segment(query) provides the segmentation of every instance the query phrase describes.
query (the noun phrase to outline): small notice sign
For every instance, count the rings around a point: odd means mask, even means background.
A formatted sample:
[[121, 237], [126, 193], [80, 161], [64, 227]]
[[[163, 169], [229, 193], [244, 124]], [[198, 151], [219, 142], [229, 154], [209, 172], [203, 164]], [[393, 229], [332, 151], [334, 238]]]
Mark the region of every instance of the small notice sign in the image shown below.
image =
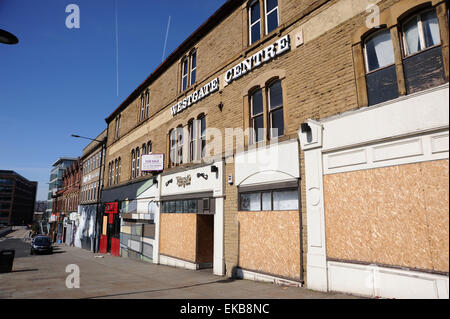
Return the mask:
[[141, 171], [144, 172], [163, 171], [164, 167], [164, 154], [150, 154], [146, 155], [142, 155], [142, 158]]

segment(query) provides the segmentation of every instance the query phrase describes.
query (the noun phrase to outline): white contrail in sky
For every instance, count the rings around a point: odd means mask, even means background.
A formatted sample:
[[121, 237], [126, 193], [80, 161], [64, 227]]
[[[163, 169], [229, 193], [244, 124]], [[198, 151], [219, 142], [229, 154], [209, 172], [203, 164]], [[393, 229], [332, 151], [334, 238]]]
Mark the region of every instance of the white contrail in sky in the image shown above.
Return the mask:
[[166, 33], [165, 41], [164, 45], [162, 58], [162, 62], [164, 61], [165, 53], [167, 42], [169, 31], [171, 19], [171, 15], [170, 17], [169, 15], [168, 22]]
[[115, 30], [116, 50], [116, 82], [117, 92], [117, 96], [119, 96], [119, 54], [118, 47], [119, 43], [118, 32], [118, 0], [116, 0], [115, 3]]

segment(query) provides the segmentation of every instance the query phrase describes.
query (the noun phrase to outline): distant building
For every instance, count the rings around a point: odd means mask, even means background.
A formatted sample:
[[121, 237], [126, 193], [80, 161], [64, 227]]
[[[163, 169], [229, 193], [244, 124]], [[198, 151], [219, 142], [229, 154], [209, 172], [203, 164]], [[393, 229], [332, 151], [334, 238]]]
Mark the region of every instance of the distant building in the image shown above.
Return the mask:
[[90, 250], [94, 252], [98, 250], [99, 238], [102, 222], [102, 215], [100, 211], [103, 206], [100, 203], [100, 196], [104, 177], [105, 149], [105, 145], [107, 137], [107, 131], [106, 129], [96, 137], [94, 141], [90, 142], [83, 150], [81, 158], [82, 164], [82, 171], [80, 191], [80, 204], [76, 221], [73, 216], [69, 222], [72, 223], [76, 231], [74, 234], [74, 240], [73, 244], [78, 247]]
[[13, 225], [22, 225], [31, 224], [33, 220], [34, 209], [37, 189], [37, 182], [28, 180], [17, 173], [13, 171], [5, 170], [0, 170], [0, 224]]
[[55, 196], [58, 190], [62, 189], [62, 181], [63, 171], [68, 167], [75, 161], [78, 160], [75, 158], [65, 157], [61, 157], [52, 165], [52, 169], [50, 175], [48, 196], [46, 213], [43, 219], [49, 221], [51, 216], [54, 200], [52, 196]]
[[75, 159], [62, 173], [62, 183], [53, 198], [54, 199], [53, 204], [52, 214], [49, 222], [54, 224], [50, 228], [51, 234], [55, 241], [61, 242], [65, 242], [67, 217], [72, 213], [76, 213], [78, 208], [80, 185], [80, 159]]

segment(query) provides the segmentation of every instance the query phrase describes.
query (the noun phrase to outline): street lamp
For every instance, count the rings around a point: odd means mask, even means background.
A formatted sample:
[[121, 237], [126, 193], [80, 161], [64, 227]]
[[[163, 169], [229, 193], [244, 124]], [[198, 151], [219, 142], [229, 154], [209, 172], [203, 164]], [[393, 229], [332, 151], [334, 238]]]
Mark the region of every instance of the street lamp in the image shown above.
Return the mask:
[[16, 44], [19, 42], [18, 38], [14, 35], [10, 33], [7, 31], [0, 29], [0, 43], [9, 44], [9, 45]]
[[73, 134], [71, 136], [75, 138], [81, 138], [90, 140], [99, 142], [100, 143], [104, 143], [104, 141], [102, 141], [95, 139], [90, 138], [77, 135]]

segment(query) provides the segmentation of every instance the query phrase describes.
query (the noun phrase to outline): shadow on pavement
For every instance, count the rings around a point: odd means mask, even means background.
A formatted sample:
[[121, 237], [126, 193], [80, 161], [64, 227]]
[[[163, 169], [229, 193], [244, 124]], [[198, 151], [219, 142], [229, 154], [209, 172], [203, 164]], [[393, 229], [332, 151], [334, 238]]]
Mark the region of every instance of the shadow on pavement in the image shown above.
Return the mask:
[[159, 289], [150, 290], [142, 291], [130, 292], [114, 294], [107, 295], [97, 296], [82, 298], [83, 299], [90, 299], [103, 298], [121, 296], [138, 294], [147, 293], [152, 293], [166, 291], [181, 289], [191, 288], [194, 287], [208, 285], [218, 283], [229, 283], [234, 281], [233, 279], [231, 280], [222, 280], [214, 281], [203, 283], [188, 285], [176, 287]]
[[37, 271], [40, 269], [24, 269], [22, 270], [13, 270], [11, 271], [12, 273], [23, 272]]

